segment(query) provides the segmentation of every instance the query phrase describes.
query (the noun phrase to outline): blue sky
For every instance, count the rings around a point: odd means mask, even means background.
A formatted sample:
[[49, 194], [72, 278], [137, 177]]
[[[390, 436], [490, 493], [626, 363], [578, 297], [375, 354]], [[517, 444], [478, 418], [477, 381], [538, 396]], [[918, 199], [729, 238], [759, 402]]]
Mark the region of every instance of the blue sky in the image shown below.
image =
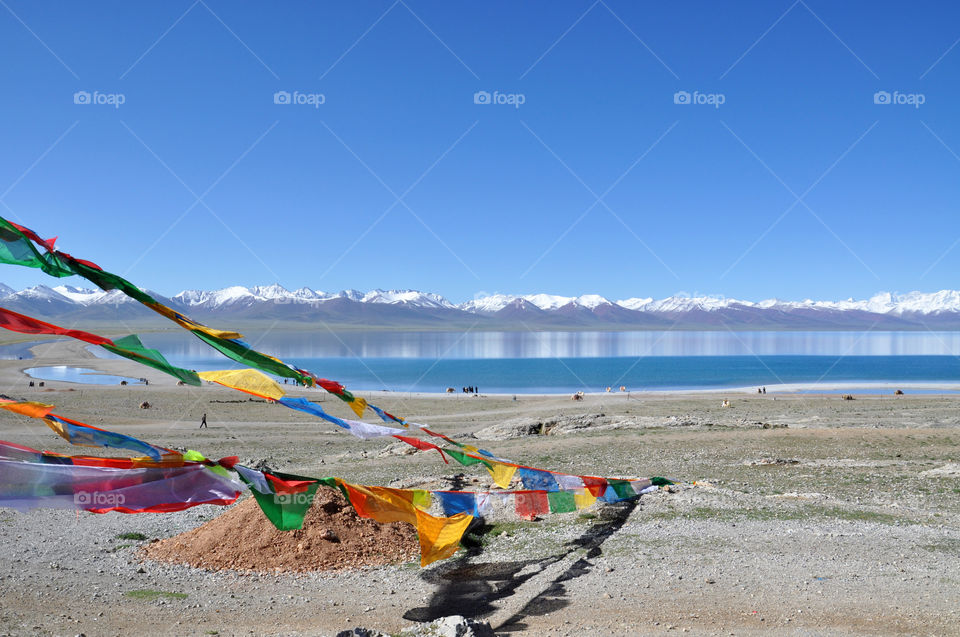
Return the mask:
[[[960, 131], [960, 7], [951, 3], [784, 1], [733, 2], [484, 2], [232, 3], [213, 0], [142, 3], [4, 2], [0, 8], [0, 140], [0, 213], [49, 236], [60, 235], [62, 248], [160, 292], [278, 282], [291, 289], [417, 288], [464, 302], [479, 293], [599, 293], [612, 299], [689, 293], [747, 298], [862, 298], [878, 291], [956, 289], [960, 252]], [[50, 280], [35, 272], [6, 266], [0, 280], [17, 288]]]

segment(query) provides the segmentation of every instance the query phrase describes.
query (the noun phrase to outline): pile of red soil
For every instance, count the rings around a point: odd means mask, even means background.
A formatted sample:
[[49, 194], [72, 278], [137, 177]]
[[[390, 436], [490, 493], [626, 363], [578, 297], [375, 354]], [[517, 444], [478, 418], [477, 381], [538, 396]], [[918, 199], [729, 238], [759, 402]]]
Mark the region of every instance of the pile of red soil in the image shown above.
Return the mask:
[[408, 561], [419, 554], [419, 544], [414, 527], [404, 522], [381, 524], [369, 519], [360, 518], [340, 492], [330, 488], [319, 487], [312, 505], [305, 518], [302, 530], [278, 531], [264, 515], [251, 496], [215, 519], [195, 529], [167, 539], [155, 542], [144, 548], [143, 554], [150, 559], [202, 568], [248, 570], [263, 572], [297, 572], [341, 569], [390, 564]]

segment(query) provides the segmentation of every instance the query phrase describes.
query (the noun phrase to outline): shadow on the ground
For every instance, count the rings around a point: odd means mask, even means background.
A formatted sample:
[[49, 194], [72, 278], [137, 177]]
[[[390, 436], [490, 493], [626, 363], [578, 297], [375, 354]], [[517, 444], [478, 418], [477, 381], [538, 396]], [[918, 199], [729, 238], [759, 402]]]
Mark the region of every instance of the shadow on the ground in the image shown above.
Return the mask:
[[501, 625], [497, 630], [505, 632], [522, 631], [528, 627], [523, 621], [528, 615], [541, 615], [561, 609], [569, 604], [565, 582], [589, 573], [593, 567], [591, 560], [602, 555], [602, 544], [622, 527], [639, 503], [638, 499], [610, 505], [603, 508], [603, 515], [578, 538], [564, 544], [562, 551], [544, 558], [504, 562], [476, 562], [486, 549], [482, 538], [495, 527], [480, 520], [465, 534], [461, 544], [465, 550], [443, 568], [425, 572], [422, 577], [439, 586], [426, 606], [411, 609], [402, 616], [409, 621], [424, 622], [451, 615], [459, 615], [480, 619], [499, 609], [524, 584], [550, 566], [577, 550], [585, 550], [585, 554], [552, 580], [543, 582], [543, 589]]

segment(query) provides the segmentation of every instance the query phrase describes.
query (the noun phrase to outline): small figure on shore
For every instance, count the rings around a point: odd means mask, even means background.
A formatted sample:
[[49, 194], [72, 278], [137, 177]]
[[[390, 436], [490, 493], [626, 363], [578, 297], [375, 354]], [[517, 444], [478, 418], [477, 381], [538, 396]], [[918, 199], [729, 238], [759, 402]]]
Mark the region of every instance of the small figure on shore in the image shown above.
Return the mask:
[[205, 412], [202, 416], [201, 423], [199, 428], [203, 428], [207, 427], [208, 429], [207, 423], [206, 414]]
[[758, 394], [762, 394], [762, 388], [759, 388], [758, 386], [758, 391], [757, 389]]
[[765, 395], [767, 392], [765, 386], [763, 386], [762, 389], [762, 393]]

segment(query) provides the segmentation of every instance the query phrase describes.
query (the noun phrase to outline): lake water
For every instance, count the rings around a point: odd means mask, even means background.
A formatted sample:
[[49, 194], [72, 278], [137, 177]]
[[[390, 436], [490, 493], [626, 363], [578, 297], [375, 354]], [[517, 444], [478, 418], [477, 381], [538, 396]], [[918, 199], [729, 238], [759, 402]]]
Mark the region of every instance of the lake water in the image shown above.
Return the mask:
[[[624, 385], [631, 391], [701, 389], [819, 383], [822, 387], [871, 383], [960, 383], [960, 332], [705, 332], [683, 331], [612, 332], [387, 332], [363, 331], [334, 333], [328, 332], [246, 333], [246, 340], [256, 349], [345, 384], [350, 389], [440, 392], [449, 387], [475, 386], [486, 393], [518, 393], [595, 392]], [[144, 343], [161, 351], [173, 364], [197, 370], [222, 369], [238, 366], [185, 332], [140, 335]]]

